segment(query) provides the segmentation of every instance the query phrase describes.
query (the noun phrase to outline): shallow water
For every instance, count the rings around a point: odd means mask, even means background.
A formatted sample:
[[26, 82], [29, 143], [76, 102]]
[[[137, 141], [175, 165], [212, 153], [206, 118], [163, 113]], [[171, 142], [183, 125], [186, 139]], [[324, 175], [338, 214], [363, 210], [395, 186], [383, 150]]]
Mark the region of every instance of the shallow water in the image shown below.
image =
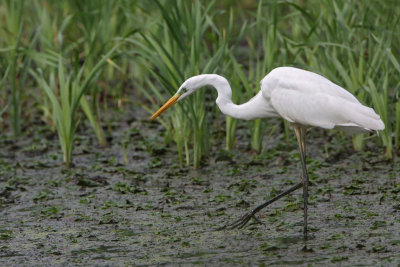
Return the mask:
[[[80, 133], [74, 155], [74, 167], [68, 171], [60, 165], [61, 160], [56, 136], [40, 130], [16, 141], [3, 137], [1, 141], [0, 164], [0, 265], [87, 265], [110, 266], [133, 265], [137, 266], [158, 265], [265, 265], [286, 266], [290, 265], [319, 266], [323, 264], [349, 266], [398, 266], [400, 262], [400, 179], [399, 160], [385, 161], [381, 148], [369, 141], [364, 152], [352, 152], [350, 138], [314, 129], [308, 132], [308, 165], [311, 181], [309, 203], [309, 241], [303, 241], [302, 229], [303, 217], [301, 190], [278, 201], [258, 214], [261, 225], [252, 220], [244, 229], [214, 231], [219, 227], [238, 218], [249, 209], [298, 182], [301, 169], [295, 139], [284, 141], [283, 135], [275, 134], [265, 155], [258, 155], [248, 150], [246, 133], [239, 131], [237, 149], [232, 152], [222, 151], [218, 140], [205, 166], [197, 170], [187, 167], [180, 168], [174, 146], [165, 146], [160, 135], [163, 130], [158, 124], [134, 119], [148, 116], [136, 110], [129, 118], [115, 123], [110, 146], [104, 149], [96, 147], [94, 136], [85, 137], [87, 133]], [[129, 163], [125, 164], [121, 144], [123, 138], [129, 138], [130, 142], [127, 151]], [[125, 121], [133, 121], [128, 126]]]

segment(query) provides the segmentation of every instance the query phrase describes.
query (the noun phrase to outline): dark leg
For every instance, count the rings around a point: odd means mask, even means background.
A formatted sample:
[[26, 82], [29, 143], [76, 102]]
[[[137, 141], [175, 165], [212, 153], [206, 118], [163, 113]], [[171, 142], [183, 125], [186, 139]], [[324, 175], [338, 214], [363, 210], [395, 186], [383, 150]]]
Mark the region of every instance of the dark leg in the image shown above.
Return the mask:
[[307, 215], [308, 193], [308, 184], [309, 178], [308, 173], [306, 168], [305, 151], [305, 139], [306, 129], [294, 123], [293, 125], [296, 135], [298, 142], [300, 152], [302, 168], [303, 173], [302, 176], [302, 181], [294, 186], [288, 190], [278, 195], [264, 203], [258, 206], [237, 220], [218, 229], [218, 230], [227, 229], [242, 228], [252, 218], [256, 219], [259, 223], [259, 220], [255, 216], [256, 213], [265, 207], [279, 199], [284, 196], [298, 189], [303, 186], [304, 213], [304, 226], [303, 230], [304, 238], [307, 239]]
[[283, 192], [269, 200], [262, 204], [258, 206], [252, 210], [248, 212], [240, 218], [232, 223], [219, 228], [217, 230], [240, 228], [247, 224], [250, 219], [253, 218], [259, 222], [260, 222], [255, 216], [256, 213], [267, 206], [281, 198], [286, 195], [287, 195], [303, 186], [303, 185], [302, 181], [286, 191]]
[[304, 225], [303, 231], [304, 237], [307, 241], [307, 224], [308, 194], [308, 188], [309, 178], [306, 166], [306, 162], [305, 153], [306, 155], [305, 146], [305, 139], [306, 129], [300, 126], [294, 124], [293, 126], [297, 137], [300, 152], [302, 168], [303, 172], [302, 179], [303, 189], [304, 211], [304, 222], [303, 227]]

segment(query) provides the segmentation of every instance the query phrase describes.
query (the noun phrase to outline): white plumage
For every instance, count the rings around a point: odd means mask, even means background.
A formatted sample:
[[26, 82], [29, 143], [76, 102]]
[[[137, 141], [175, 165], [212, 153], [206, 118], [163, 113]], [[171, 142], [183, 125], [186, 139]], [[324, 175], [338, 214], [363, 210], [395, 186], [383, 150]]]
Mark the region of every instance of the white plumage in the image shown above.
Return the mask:
[[291, 122], [305, 126], [313, 126], [328, 129], [338, 128], [343, 130], [352, 132], [384, 129], [384, 124], [374, 110], [361, 104], [351, 93], [318, 74], [292, 67], [280, 67], [273, 70], [261, 80], [261, 90], [254, 97], [244, 104], [238, 105], [234, 104], [231, 99], [232, 93], [228, 81], [221, 76], [214, 74], [205, 74], [192, 77], [185, 81], [177, 92], [179, 96], [177, 102], [181, 100], [203, 86], [213, 86], [218, 92], [217, 105], [224, 114], [237, 118], [246, 120], [279, 116]]
[[240, 105], [234, 104], [231, 99], [233, 93], [227, 80], [221, 76], [214, 74], [205, 74], [192, 77], [186, 80], [181, 86], [175, 95], [154, 114], [151, 119], [155, 118], [171, 106], [204, 86], [212, 86], [219, 92], [216, 102], [222, 113], [235, 118], [248, 120], [258, 118], [281, 117], [292, 123], [298, 142], [301, 157], [302, 171], [302, 178], [301, 182], [293, 186], [286, 191], [276, 196], [270, 200], [258, 206], [230, 225], [224, 227], [228, 228], [243, 227], [258, 211], [282, 197], [298, 189], [303, 187], [304, 209], [304, 237], [307, 238], [307, 206], [309, 177], [307, 172], [305, 156], [305, 136], [307, 127], [320, 127], [326, 129], [338, 128], [350, 132], [356, 132], [374, 130], [383, 130], [385, 125], [373, 109], [363, 105], [349, 92], [320, 75], [293, 67], [282, 67], [272, 70], [261, 82], [261, 90], [249, 101]]
[[352, 130], [359, 127], [359, 130], [380, 130], [384, 129], [384, 124], [374, 110], [361, 104], [353, 95], [341, 87], [333, 83], [324, 77], [308, 71], [290, 67], [283, 67], [272, 70], [261, 82], [261, 91], [263, 96], [270, 102], [277, 113], [283, 118], [291, 122], [307, 126], [314, 126], [329, 129], [337, 127], [344, 130], [348, 127]]

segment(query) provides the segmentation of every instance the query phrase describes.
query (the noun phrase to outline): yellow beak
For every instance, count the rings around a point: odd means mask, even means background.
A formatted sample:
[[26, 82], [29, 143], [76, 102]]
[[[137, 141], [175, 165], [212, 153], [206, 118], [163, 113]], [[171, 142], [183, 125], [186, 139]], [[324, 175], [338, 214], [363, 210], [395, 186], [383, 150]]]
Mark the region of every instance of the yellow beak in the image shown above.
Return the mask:
[[180, 96], [179, 94], [176, 94], [168, 100], [158, 111], [154, 113], [150, 119], [151, 120], [153, 120], [170, 107], [174, 105], [176, 103]]

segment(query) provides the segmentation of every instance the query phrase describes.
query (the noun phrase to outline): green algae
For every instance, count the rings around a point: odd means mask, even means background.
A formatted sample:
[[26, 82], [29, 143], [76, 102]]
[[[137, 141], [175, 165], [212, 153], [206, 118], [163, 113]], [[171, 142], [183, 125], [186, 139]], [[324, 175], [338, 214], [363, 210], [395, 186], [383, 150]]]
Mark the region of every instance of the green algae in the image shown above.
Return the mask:
[[[303, 215], [301, 190], [278, 201], [257, 215], [262, 225], [253, 220], [242, 229], [215, 231], [221, 226], [238, 218], [251, 208], [288, 188], [300, 179], [300, 164], [294, 137], [287, 144], [283, 136], [275, 135], [266, 154], [256, 155], [243, 145], [234, 151], [226, 151], [217, 146], [207, 160], [207, 165], [197, 169], [178, 167], [176, 149], [159, 141], [160, 130], [144, 121], [132, 120], [132, 124], [113, 133], [113, 140], [107, 148], [90, 147], [90, 138], [80, 138], [73, 168], [67, 171], [61, 164], [61, 160], [54, 151], [58, 149], [55, 139], [29, 139], [22, 141], [3, 141], [0, 164], [0, 265], [87, 265], [110, 266], [187, 265], [256, 265], [263, 266], [380, 265], [395, 266], [399, 264], [400, 238], [399, 202], [400, 170], [398, 158], [388, 163], [373, 146], [369, 152], [352, 152], [350, 139], [332, 136], [328, 149], [318, 146], [327, 138], [318, 131], [309, 131], [308, 154], [312, 156], [308, 161], [311, 176], [309, 218], [310, 239], [304, 242], [302, 234]], [[122, 136], [132, 137], [123, 150], [120, 144]], [[247, 137], [243, 135], [237, 138], [245, 143]], [[138, 117], [145, 117], [139, 113], [133, 113]]]

